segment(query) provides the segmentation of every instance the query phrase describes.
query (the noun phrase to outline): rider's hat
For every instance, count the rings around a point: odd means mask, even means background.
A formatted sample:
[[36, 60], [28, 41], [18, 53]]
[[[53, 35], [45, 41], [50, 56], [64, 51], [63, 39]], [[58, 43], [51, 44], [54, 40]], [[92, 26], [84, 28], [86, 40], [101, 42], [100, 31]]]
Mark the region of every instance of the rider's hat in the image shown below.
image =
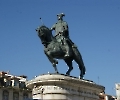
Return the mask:
[[57, 14], [57, 18], [60, 19], [64, 18], [62, 17], [66, 15], [63, 13], [59, 13], [61, 14]]

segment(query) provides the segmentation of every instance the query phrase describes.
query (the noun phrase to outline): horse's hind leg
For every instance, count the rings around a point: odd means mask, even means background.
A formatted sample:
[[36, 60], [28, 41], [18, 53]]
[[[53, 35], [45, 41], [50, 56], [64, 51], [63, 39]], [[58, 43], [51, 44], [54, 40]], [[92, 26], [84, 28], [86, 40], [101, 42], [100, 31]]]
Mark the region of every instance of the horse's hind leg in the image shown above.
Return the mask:
[[80, 75], [80, 79], [83, 79], [85, 72], [85, 66], [84, 65], [81, 57], [75, 57], [75, 59], [74, 59], [76, 63], [77, 63], [79, 68], [81, 72]]
[[69, 67], [67, 73], [66, 71], [66, 75], [70, 75], [70, 73], [73, 69], [72, 63], [73, 59], [74, 58], [66, 58], [68, 59], [64, 59], [64, 60], [68, 66]]
[[85, 74], [86, 69], [85, 68], [82, 57], [80, 53], [77, 49], [76, 47], [74, 50], [73, 48], [74, 54], [74, 59], [76, 63], [77, 63], [79, 68], [81, 72], [80, 74], [80, 78], [83, 79], [83, 77]]

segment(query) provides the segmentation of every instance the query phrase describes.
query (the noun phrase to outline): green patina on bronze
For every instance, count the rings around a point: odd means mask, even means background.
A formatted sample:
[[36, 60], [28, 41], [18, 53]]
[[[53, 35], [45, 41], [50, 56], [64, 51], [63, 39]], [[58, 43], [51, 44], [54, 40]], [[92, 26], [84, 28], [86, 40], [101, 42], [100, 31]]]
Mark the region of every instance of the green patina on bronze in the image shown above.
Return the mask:
[[[50, 29], [44, 25], [41, 26], [36, 29], [36, 30], [38, 33], [38, 35], [41, 41], [45, 48], [44, 47], [44, 51], [49, 60], [52, 64], [55, 69], [55, 72], [58, 73], [57, 67], [56, 66], [58, 63], [59, 62], [55, 59], [63, 59], [65, 61], [69, 68], [67, 72], [65, 73], [68, 75], [70, 75], [71, 70], [73, 69], [72, 62], [74, 59], [78, 65], [81, 72], [80, 74], [80, 78], [83, 78], [84, 75], [86, 70], [83, 62], [82, 57], [79, 51], [76, 46], [69, 37], [69, 30], [67, 22], [63, 21], [63, 16], [64, 16], [66, 15], [62, 13], [57, 15], [58, 21], [58, 22], [53, 25]], [[55, 36], [52, 35], [52, 31], [55, 30]]]

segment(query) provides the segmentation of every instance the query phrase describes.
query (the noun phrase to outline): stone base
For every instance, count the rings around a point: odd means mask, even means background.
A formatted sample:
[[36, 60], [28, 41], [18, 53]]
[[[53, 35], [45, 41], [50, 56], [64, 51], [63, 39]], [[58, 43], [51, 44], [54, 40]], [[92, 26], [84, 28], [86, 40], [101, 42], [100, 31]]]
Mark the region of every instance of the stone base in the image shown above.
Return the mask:
[[44, 74], [46, 75], [41, 75], [32, 80], [28, 81], [26, 84], [27, 87], [31, 89], [32, 89], [33, 100], [34, 99], [51, 100], [99, 100], [99, 96], [100, 92], [103, 92], [105, 88], [102, 86], [98, 85], [92, 81], [87, 80], [79, 79], [75, 77], [69, 76], [67, 76], [63, 74]]

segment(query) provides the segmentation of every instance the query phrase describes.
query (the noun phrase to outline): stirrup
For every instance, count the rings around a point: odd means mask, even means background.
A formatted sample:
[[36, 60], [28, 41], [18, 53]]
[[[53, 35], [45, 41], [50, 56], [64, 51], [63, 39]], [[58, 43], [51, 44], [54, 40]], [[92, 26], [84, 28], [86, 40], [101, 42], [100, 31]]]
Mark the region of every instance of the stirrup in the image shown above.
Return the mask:
[[69, 57], [70, 56], [67, 52], [64, 56], [65, 57]]
[[65, 54], [65, 56], [69, 56], [71, 55]]

